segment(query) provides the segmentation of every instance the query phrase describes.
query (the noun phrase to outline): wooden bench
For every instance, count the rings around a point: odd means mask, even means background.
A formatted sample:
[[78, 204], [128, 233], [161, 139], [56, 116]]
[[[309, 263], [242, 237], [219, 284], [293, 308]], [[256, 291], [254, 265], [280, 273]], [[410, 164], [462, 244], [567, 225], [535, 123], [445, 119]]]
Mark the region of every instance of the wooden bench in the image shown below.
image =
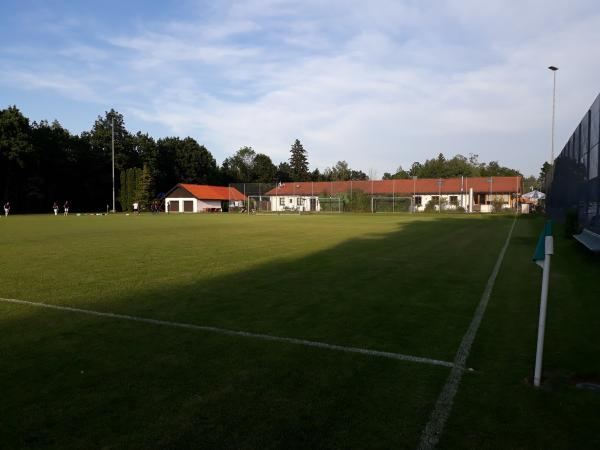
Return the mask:
[[581, 233], [572, 236], [590, 250], [595, 253], [600, 253], [600, 234], [595, 233], [588, 229], [584, 229]]

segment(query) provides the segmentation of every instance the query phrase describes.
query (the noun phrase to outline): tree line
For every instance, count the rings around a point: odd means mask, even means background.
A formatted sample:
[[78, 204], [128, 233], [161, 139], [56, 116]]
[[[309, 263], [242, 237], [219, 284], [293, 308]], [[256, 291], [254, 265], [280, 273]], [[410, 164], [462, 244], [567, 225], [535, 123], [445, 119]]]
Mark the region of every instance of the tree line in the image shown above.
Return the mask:
[[[346, 161], [338, 161], [334, 166], [310, 171], [307, 151], [297, 138], [291, 147], [289, 160], [276, 165], [268, 155], [257, 152], [250, 146], [242, 147], [219, 165], [209, 150], [192, 138], [167, 137], [156, 139], [140, 131], [134, 134], [126, 130], [123, 115], [113, 109], [98, 117], [89, 131], [73, 135], [57, 121], [30, 122], [15, 105], [0, 110], [0, 191], [4, 202], [10, 201], [14, 212], [48, 212], [53, 203], [68, 200], [76, 211], [101, 211], [112, 205], [112, 185], [111, 170], [112, 140], [114, 127], [115, 175], [117, 209], [128, 210], [135, 200], [144, 207], [178, 183], [189, 183], [225, 185], [238, 182], [334, 181], [365, 180], [369, 178], [363, 171], [350, 168]], [[518, 171], [501, 166], [496, 162], [485, 164], [478, 162], [476, 155], [468, 158], [458, 155], [447, 161], [441, 153], [437, 159], [414, 163], [409, 171], [398, 169], [394, 174], [385, 173], [383, 179], [418, 177], [486, 176], [517, 175]]]

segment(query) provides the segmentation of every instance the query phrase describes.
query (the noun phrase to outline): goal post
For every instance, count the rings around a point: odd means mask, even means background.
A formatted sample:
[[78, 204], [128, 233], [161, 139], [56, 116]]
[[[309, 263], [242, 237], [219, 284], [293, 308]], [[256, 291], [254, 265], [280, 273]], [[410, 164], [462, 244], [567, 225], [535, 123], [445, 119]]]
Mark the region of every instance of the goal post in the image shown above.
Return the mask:
[[408, 213], [413, 211], [413, 197], [386, 197], [376, 196], [371, 198], [371, 213]]
[[322, 213], [342, 213], [342, 198], [338, 197], [318, 197], [318, 207], [315, 211]]
[[265, 214], [275, 212], [272, 206], [271, 197], [263, 195], [251, 195], [247, 197], [246, 208], [246, 212], [249, 214]]

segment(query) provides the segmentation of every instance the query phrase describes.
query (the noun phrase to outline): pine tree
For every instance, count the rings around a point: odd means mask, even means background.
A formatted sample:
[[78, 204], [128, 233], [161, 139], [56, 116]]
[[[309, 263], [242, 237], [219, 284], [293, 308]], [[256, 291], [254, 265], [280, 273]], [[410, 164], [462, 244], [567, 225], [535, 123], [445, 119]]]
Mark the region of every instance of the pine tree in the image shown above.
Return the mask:
[[152, 179], [150, 169], [148, 165], [144, 163], [143, 169], [137, 169], [136, 186], [136, 199], [139, 203], [140, 209], [149, 209], [150, 203], [152, 199], [152, 195], [151, 191], [152, 187]]
[[131, 211], [133, 204], [136, 200], [136, 188], [137, 184], [136, 177], [138, 168], [131, 168], [127, 170], [127, 181], [126, 185], [127, 197], [127, 211]]
[[295, 181], [303, 181], [308, 180], [309, 176], [308, 165], [307, 153], [298, 139], [297, 138], [291, 148], [290, 164], [292, 179]]
[[128, 203], [127, 192], [127, 177], [126, 170], [122, 170], [120, 173], [120, 182], [119, 201], [121, 205], [121, 210], [126, 212]]

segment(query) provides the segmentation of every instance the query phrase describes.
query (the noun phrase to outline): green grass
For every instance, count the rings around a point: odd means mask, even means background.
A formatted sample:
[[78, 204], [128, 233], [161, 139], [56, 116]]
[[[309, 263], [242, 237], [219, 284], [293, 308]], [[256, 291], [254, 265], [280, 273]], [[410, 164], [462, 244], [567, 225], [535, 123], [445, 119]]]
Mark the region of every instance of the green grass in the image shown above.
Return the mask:
[[[452, 361], [512, 222], [512, 217], [411, 215], [255, 216], [234, 215], [15, 217], [0, 221], [1, 297], [19, 299], [352, 346]], [[81, 315], [0, 302], [0, 448], [414, 448], [449, 372], [446, 368], [231, 336]], [[522, 381], [532, 372], [541, 272], [530, 260], [540, 221], [520, 219], [469, 362], [476, 372], [465, 376], [440, 446], [450, 448], [506, 446], [528, 448], [591, 448], [600, 443], [597, 420], [600, 394], [573, 388], [572, 377], [597, 377], [599, 373], [599, 307], [593, 287], [599, 276], [598, 262], [569, 241], [558, 240], [553, 272], [546, 359], [548, 380], [540, 391]]]

